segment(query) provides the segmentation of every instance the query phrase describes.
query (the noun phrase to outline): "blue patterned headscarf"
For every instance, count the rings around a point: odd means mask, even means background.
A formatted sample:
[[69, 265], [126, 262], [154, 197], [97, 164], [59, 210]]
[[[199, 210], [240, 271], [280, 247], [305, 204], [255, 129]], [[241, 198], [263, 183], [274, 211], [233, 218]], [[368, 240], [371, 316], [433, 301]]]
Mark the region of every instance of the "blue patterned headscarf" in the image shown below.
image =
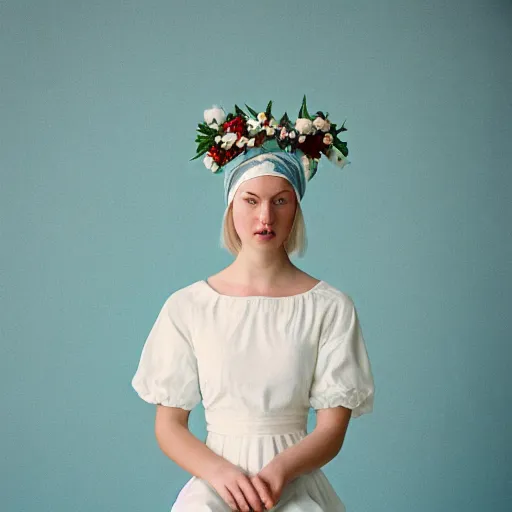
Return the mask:
[[227, 207], [231, 203], [238, 187], [245, 181], [258, 176], [267, 175], [271, 175], [283, 177], [291, 183], [295, 191], [299, 203], [304, 195], [306, 188], [306, 181], [303, 165], [301, 161], [302, 151], [298, 150], [294, 153], [274, 148], [271, 145], [265, 145], [252, 148], [234, 158], [223, 167], [224, 176], [224, 198]]

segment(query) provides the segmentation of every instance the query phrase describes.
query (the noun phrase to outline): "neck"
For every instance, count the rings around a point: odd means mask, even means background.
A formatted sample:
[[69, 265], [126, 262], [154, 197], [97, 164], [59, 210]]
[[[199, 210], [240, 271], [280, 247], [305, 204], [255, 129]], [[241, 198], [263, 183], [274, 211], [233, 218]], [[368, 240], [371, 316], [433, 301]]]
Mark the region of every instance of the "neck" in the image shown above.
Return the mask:
[[297, 272], [297, 267], [290, 260], [283, 246], [276, 251], [254, 251], [242, 249], [238, 254], [235, 260], [229, 267], [233, 276], [240, 284], [244, 285], [255, 284], [263, 288], [271, 288], [283, 278], [287, 278]]

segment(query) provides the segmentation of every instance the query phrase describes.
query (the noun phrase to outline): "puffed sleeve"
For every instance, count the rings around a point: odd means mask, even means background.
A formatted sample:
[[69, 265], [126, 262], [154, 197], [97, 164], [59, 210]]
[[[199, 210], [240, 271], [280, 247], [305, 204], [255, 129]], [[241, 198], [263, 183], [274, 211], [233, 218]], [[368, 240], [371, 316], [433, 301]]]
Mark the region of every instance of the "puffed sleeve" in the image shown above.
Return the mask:
[[136, 372], [132, 380], [132, 386], [141, 398], [149, 403], [192, 410], [201, 400], [196, 357], [193, 348], [190, 329], [190, 308], [185, 304], [180, 304], [179, 297], [173, 294], [166, 300], [157, 317], [144, 344]]
[[352, 299], [345, 293], [335, 308], [335, 313], [324, 338], [319, 343], [317, 358], [310, 394], [310, 404], [312, 408], [319, 409], [343, 406], [352, 410], [352, 419], [373, 411], [374, 393], [375, 389], [373, 376], [370, 362], [355, 306]]

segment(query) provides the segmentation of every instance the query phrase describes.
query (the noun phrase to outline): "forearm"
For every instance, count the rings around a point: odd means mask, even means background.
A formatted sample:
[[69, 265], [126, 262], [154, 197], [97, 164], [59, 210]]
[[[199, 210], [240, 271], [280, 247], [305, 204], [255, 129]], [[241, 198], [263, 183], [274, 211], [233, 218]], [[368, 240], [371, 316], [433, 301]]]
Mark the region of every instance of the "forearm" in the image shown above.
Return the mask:
[[210, 476], [219, 471], [224, 465], [231, 464], [227, 460], [213, 452], [207, 445], [192, 434], [187, 427], [179, 424], [171, 424], [159, 427], [156, 431], [157, 441], [161, 450], [172, 460], [183, 469], [191, 474], [209, 482]]
[[303, 474], [322, 467], [335, 457], [339, 452], [342, 446], [344, 439], [344, 432], [334, 429], [315, 429], [300, 441], [294, 445], [289, 447], [277, 455], [270, 463], [279, 467], [284, 476], [286, 481], [289, 482]]

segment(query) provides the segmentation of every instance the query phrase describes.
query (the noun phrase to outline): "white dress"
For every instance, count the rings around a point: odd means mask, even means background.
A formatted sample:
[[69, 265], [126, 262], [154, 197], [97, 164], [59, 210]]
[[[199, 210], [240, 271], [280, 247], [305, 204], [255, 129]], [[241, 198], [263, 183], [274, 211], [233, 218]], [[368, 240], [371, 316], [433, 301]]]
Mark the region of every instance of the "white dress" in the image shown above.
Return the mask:
[[[145, 342], [132, 385], [140, 397], [147, 402], [191, 410], [202, 400], [208, 433], [205, 442], [209, 448], [251, 475], [258, 473], [275, 455], [306, 437], [308, 410], [341, 406], [352, 409], [352, 419], [373, 411], [374, 383], [369, 359], [353, 300], [347, 295], [322, 280], [308, 292], [286, 297], [251, 296], [245, 297], [223, 295], [214, 290], [204, 279], [174, 292], [166, 300]], [[286, 485], [273, 511], [286, 512], [345, 512], [345, 506], [319, 467], [300, 476]], [[230, 508], [208, 482], [192, 475], [179, 494], [170, 512], [229, 512]]]

